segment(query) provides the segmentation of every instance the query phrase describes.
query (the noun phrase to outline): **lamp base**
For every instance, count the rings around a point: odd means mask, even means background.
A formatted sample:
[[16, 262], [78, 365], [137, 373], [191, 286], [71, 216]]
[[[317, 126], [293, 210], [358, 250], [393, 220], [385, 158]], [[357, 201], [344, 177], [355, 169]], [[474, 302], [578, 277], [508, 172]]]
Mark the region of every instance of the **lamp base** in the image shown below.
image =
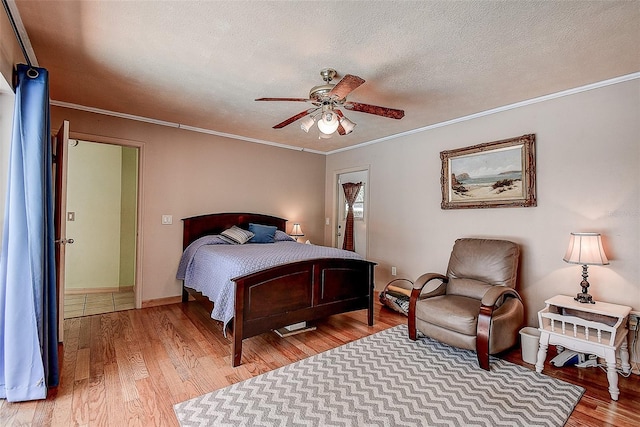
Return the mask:
[[586, 293], [582, 292], [584, 293], [578, 293], [574, 299], [575, 300], [581, 303], [584, 303], [595, 304], [595, 300], [594, 302], [590, 294]]

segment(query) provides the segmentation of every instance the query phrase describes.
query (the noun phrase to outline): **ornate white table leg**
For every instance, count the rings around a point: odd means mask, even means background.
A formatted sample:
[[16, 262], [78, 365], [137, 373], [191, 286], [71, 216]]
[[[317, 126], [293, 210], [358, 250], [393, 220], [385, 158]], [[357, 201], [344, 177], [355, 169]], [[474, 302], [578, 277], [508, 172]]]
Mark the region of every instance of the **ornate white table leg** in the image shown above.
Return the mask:
[[631, 366], [629, 362], [629, 356], [628, 345], [626, 339], [621, 343], [620, 350], [621, 367], [624, 373], [626, 374], [630, 372], [631, 368]]
[[607, 366], [607, 376], [609, 384], [609, 390], [612, 400], [617, 401], [619, 396], [618, 379], [618, 374], [616, 368], [616, 362], [615, 351], [606, 351], [605, 358]]
[[541, 331], [541, 334], [539, 344], [539, 348], [537, 356], [536, 367], [536, 372], [540, 373], [543, 371], [544, 363], [545, 362], [548, 348], [549, 334]]

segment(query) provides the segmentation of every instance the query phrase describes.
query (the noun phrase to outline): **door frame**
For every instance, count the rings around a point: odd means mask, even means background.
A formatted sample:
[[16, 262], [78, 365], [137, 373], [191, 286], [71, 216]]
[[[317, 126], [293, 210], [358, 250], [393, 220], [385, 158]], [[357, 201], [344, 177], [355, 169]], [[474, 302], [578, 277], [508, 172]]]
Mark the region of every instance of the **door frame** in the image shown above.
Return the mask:
[[338, 183], [340, 175], [355, 172], [366, 172], [366, 178], [364, 200], [364, 210], [365, 208], [363, 219], [365, 222], [365, 236], [366, 240], [365, 251], [365, 258], [368, 258], [370, 245], [369, 238], [369, 218], [370, 178], [370, 165], [366, 165], [362, 166], [359, 166], [337, 170], [334, 171], [333, 176], [333, 181], [332, 212], [333, 218], [332, 225], [331, 246], [336, 248], [337, 242], [337, 227], [339, 223], [340, 214], [339, 216], [340, 208], [339, 203], [340, 195], [339, 191], [343, 191]]
[[134, 291], [135, 306], [136, 310], [142, 308], [142, 293], [143, 273], [142, 269], [143, 251], [143, 221], [142, 221], [144, 210], [143, 195], [144, 187], [143, 182], [145, 157], [144, 150], [145, 143], [143, 142], [118, 138], [88, 134], [86, 133], [69, 131], [69, 139], [82, 140], [82, 141], [120, 146], [138, 148], [137, 204], [136, 233], [136, 251], [135, 262], [136, 260]]

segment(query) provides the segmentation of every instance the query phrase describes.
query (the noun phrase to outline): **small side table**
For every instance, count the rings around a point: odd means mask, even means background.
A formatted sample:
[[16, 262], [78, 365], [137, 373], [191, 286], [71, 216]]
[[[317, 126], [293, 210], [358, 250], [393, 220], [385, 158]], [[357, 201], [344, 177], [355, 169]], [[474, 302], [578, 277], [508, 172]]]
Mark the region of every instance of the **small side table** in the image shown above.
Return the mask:
[[542, 373], [549, 344], [565, 347], [578, 352], [594, 354], [606, 360], [609, 391], [612, 399], [617, 401], [619, 396], [618, 379], [616, 368], [616, 352], [619, 350], [622, 370], [626, 373], [630, 372], [629, 355], [627, 343], [627, 319], [632, 307], [601, 302], [594, 304], [579, 303], [569, 296], [559, 295], [545, 301], [546, 307], [538, 312], [540, 337], [540, 342], [536, 366], [536, 371]]

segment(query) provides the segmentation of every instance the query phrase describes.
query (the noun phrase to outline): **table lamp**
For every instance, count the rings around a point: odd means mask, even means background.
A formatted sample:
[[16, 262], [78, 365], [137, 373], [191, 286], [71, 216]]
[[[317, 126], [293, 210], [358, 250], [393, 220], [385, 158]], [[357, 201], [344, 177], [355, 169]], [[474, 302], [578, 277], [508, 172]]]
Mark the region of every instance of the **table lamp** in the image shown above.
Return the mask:
[[304, 234], [302, 231], [299, 223], [294, 223], [290, 236], [295, 237], [296, 241], [298, 241], [298, 238], [304, 236]]
[[588, 280], [588, 265], [608, 265], [609, 263], [602, 246], [601, 234], [592, 232], [581, 232], [577, 233], [571, 233], [569, 245], [563, 260], [568, 263], [582, 265], [582, 280], [580, 284], [582, 288], [582, 292], [577, 294], [574, 299], [581, 303], [595, 303], [592, 298], [588, 293], [589, 284]]

